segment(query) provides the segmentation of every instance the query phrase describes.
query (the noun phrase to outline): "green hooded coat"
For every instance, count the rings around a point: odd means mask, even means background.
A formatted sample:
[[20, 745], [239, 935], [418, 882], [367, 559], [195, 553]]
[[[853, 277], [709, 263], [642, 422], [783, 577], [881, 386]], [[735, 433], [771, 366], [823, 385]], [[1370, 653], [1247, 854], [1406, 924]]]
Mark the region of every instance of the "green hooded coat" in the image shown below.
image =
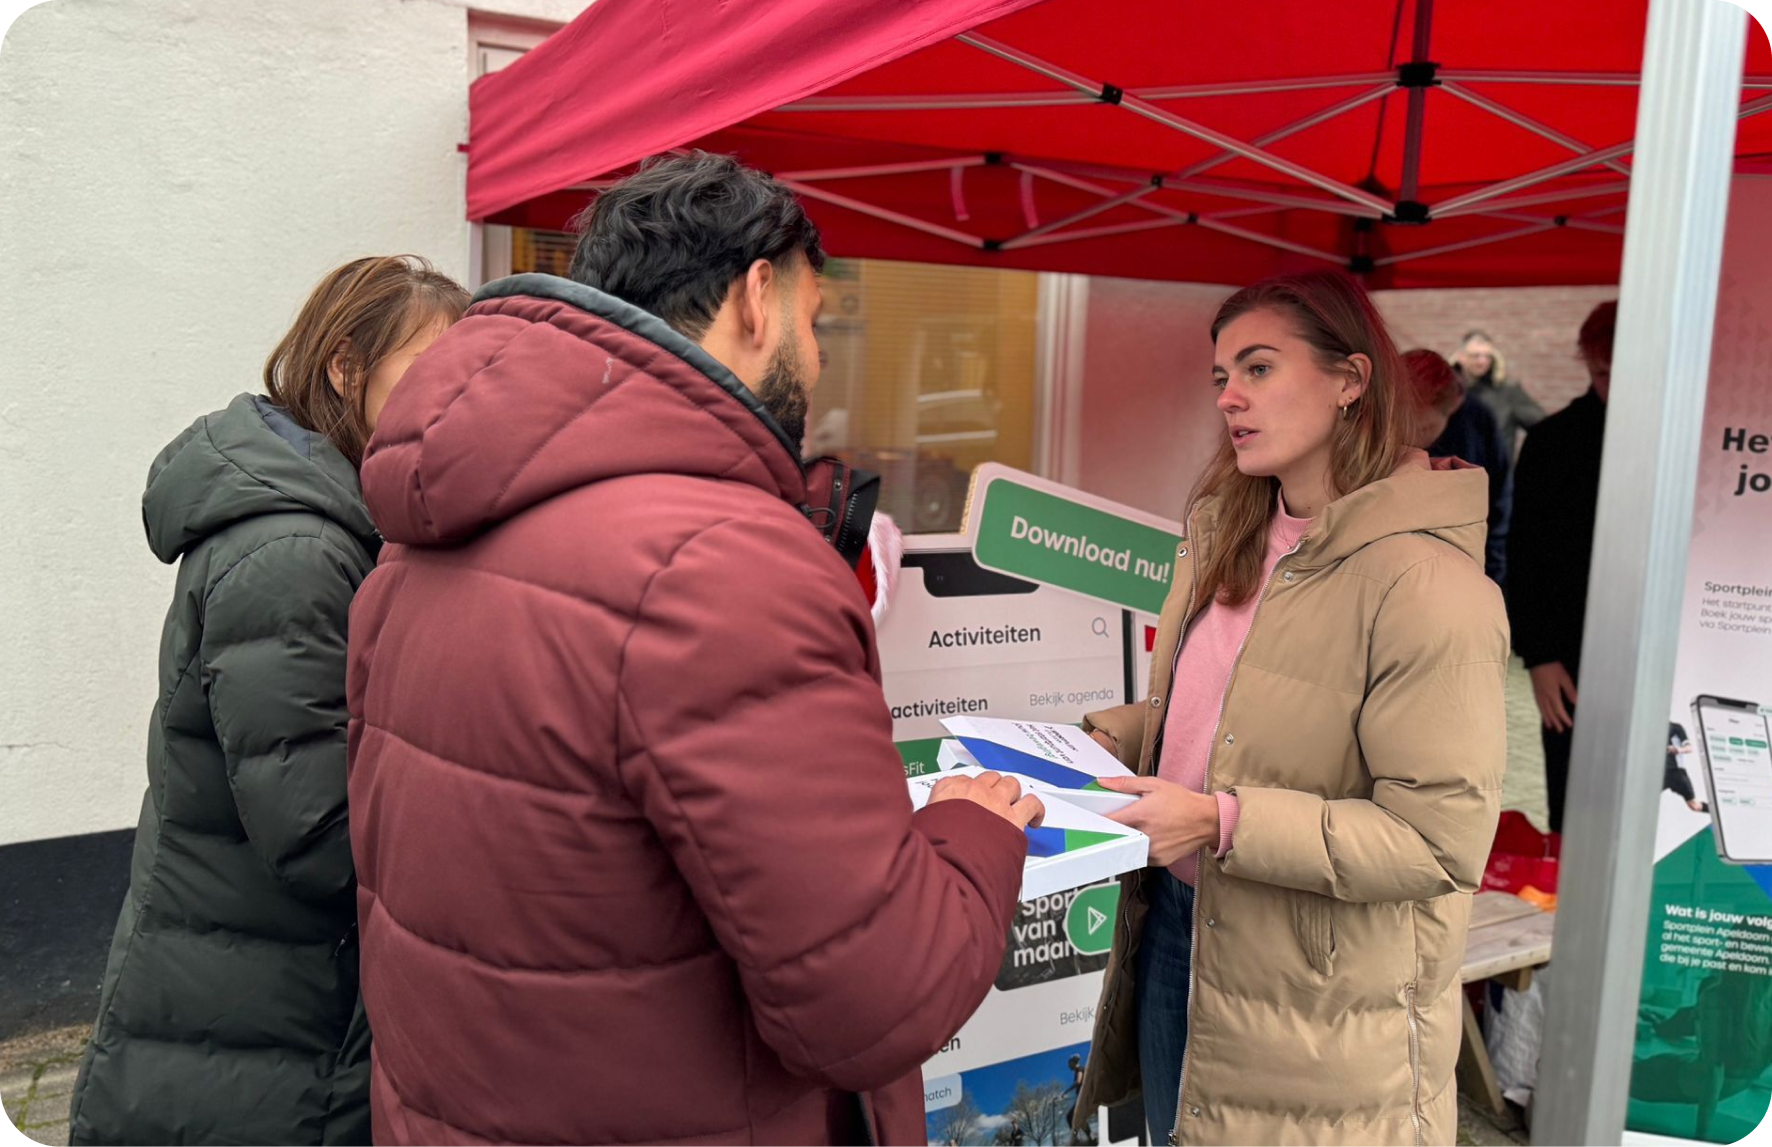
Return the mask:
[[95, 1031], [80, 1071], [72, 1107], [72, 1143], [367, 1143], [369, 1034], [359, 994], [354, 879], [346, 806], [346, 634], [351, 597], [373, 567], [380, 540], [363, 505], [356, 470], [328, 439], [301, 428], [266, 398], [247, 394], [193, 424], [155, 459], [142, 503], [148, 541], [157, 558], [180, 566], [160, 645], [157, 697], [148, 738], [148, 783], [134, 849], [131, 880], [109, 956]]

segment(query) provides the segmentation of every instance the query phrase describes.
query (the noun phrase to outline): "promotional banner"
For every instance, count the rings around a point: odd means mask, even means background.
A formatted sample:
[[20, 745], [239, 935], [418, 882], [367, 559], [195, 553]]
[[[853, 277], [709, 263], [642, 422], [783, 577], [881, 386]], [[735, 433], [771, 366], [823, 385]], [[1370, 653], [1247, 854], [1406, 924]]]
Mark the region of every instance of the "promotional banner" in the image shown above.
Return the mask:
[[[878, 634], [884, 686], [907, 776], [937, 772], [944, 717], [985, 717], [1075, 723], [1087, 712], [1137, 700], [1147, 688], [1154, 628], [1182, 527], [1005, 467], [986, 465], [975, 474], [966, 534], [907, 537], [903, 571]], [[1021, 904], [998, 977], [979, 1011], [925, 1069], [928, 1142], [934, 1145], [1096, 1143], [1106, 1131], [1098, 1123], [1074, 1139], [1069, 1127], [1118, 913], [1117, 880], [1045, 895]], [[1142, 1117], [1133, 1112], [1122, 1129], [1116, 1115], [1113, 1138], [1133, 1137]]]
[[1763, 255], [1772, 245], [1772, 181], [1742, 177], [1734, 182], [1720, 291], [1680, 643], [1671, 705], [1650, 917], [1627, 1125], [1634, 1132], [1713, 1142], [1734, 1142], [1758, 1128], [1772, 1103], [1772, 746], [1772, 597], [1772, 282]]
[[[974, 561], [962, 536], [909, 537], [900, 581], [879, 632], [885, 692], [908, 776], [935, 772], [945, 716], [996, 716], [1075, 722], [1086, 712], [1126, 701], [1133, 640], [1128, 612], [1066, 592], [982, 570]], [[997, 980], [976, 1015], [924, 1069], [930, 1144], [1074, 1143], [1069, 1125], [1117, 913], [1118, 883], [1109, 881], [1088, 888], [1068, 890], [1021, 903]]]

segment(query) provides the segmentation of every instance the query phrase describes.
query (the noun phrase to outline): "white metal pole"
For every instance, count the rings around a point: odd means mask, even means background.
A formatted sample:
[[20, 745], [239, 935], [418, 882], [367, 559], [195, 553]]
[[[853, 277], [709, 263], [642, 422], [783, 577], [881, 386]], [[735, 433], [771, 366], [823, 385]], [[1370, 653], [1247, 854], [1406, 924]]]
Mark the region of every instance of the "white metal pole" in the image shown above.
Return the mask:
[[1745, 14], [1726, 0], [1650, 0], [1616, 338], [1590, 580], [1554, 945], [1555, 988], [1549, 995], [1533, 1133], [1540, 1144], [1618, 1144], [1627, 1108], [1649, 907], [1658, 802], [1689, 543], [1745, 43]]

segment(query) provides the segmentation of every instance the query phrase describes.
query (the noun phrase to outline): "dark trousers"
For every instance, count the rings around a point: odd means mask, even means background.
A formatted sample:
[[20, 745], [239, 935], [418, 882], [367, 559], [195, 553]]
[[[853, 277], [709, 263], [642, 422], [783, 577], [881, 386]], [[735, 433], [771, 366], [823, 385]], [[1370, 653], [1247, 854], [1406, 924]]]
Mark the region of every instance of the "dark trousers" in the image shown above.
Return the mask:
[[[1573, 739], [1573, 729], [1559, 733], [1541, 724], [1541, 737], [1545, 760], [1545, 773], [1549, 818], [1549, 830], [1553, 833], [1561, 833], [1567, 792], [1569, 765]], [[1571, 716], [1575, 715], [1571, 706]]]
[[1151, 1144], [1166, 1144], [1176, 1123], [1181, 1073], [1186, 1048], [1195, 890], [1164, 869], [1152, 869], [1145, 874], [1151, 884], [1150, 903], [1139, 950], [1137, 982], [1138, 1038], [1144, 1106]]

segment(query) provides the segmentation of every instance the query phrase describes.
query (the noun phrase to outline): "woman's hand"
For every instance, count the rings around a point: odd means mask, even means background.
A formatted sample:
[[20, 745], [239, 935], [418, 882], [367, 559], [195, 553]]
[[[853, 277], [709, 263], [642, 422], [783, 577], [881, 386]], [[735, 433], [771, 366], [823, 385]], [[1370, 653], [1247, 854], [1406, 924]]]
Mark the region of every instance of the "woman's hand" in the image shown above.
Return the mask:
[[1166, 867], [1204, 847], [1216, 848], [1219, 840], [1219, 810], [1216, 798], [1156, 777], [1104, 777], [1097, 780], [1102, 787], [1115, 792], [1140, 796], [1137, 801], [1109, 815], [1110, 819], [1142, 832], [1150, 838], [1148, 863], [1152, 866]]

